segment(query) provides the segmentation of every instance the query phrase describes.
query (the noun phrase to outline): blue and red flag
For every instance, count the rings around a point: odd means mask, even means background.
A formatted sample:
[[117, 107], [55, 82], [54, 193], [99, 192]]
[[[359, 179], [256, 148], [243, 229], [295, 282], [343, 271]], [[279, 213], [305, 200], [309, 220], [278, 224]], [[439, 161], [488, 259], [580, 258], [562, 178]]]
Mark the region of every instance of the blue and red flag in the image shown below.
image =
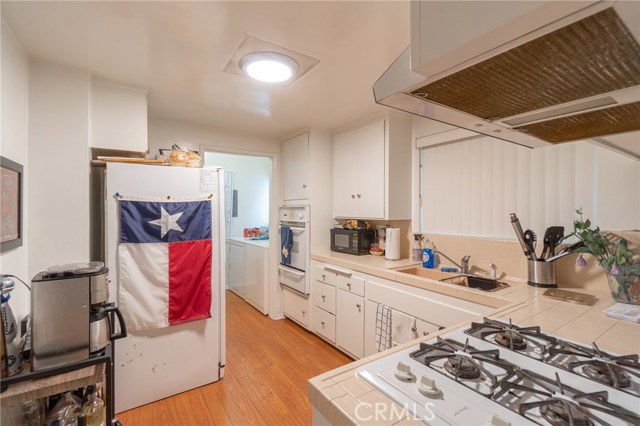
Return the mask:
[[165, 327], [211, 317], [212, 237], [212, 214], [211, 201], [207, 199], [180, 201], [148, 201], [120, 199], [119, 269], [119, 304], [129, 329], [136, 330]]

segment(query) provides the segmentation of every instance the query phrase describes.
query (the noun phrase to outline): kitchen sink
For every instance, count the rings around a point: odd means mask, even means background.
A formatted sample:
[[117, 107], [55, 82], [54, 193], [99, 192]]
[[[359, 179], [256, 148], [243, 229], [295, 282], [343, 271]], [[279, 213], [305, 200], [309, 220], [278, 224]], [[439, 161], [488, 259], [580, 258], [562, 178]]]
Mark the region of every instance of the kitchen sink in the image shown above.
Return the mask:
[[413, 266], [395, 270], [398, 272], [448, 283], [461, 286], [478, 289], [484, 291], [497, 291], [510, 286], [508, 284], [492, 279], [470, 275], [462, 275], [459, 273], [444, 272], [434, 269], [430, 269], [417, 266]]
[[471, 288], [475, 288], [484, 291], [497, 291], [509, 287], [509, 284], [492, 279], [470, 275], [456, 275], [456, 276], [440, 279], [440, 281], [468, 287]]
[[430, 269], [419, 266], [414, 266], [395, 270], [398, 272], [409, 274], [438, 281], [450, 278], [456, 277], [459, 273], [444, 272], [434, 269]]

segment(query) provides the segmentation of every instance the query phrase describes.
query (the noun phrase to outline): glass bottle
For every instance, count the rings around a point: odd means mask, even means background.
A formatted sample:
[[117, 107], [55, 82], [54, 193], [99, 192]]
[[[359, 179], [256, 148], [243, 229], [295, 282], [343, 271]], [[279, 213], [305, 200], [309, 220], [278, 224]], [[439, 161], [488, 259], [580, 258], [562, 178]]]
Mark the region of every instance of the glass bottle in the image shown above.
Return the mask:
[[86, 420], [87, 426], [105, 426], [105, 402], [100, 398], [96, 392], [96, 386], [89, 386], [87, 389], [87, 400], [82, 407], [82, 411], [86, 416]]

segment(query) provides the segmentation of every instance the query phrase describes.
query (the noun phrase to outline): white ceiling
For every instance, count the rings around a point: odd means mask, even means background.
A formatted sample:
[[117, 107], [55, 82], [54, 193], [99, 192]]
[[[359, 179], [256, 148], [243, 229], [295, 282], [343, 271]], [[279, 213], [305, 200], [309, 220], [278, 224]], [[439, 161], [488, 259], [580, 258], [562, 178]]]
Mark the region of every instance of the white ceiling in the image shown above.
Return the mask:
[[[69, 66], [90, 70], [96, 77], [148, 89], [149, 115], [209, 125], [239, 133], [277, 138], [302, 128], [333, 129], [386, 108], [374, 104], [371, 86], [409, 43], [409, 1], [403, 1], [290, 1], [126, 2], [96, 2], [90, 1], [68, 2], [2, 1], [2, 15], [30, 56]], [[319, 59], [320, 63], [300, 79], [286, 87], [273, 87], [222, 71], [244, 37], [245, 33]]]

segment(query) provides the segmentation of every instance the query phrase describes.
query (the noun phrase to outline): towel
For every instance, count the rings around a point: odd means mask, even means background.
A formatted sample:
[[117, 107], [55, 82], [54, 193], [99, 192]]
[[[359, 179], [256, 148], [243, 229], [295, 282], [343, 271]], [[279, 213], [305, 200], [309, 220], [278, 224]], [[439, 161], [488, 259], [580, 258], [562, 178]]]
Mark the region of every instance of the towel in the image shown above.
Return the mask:
[[417, 330], [416, 318], [394, 309], [393, 308], [391, 318], [391, 340], [394, 347], [415, 339], [418, 337]]
[[293, 245], [293, 233], [290, 227], [286, 226], [281, 226], [280, 232], [281, 242], [281, 264], [287, 265], [291, 265], [291, 249]]
[[376, 313], [375, 339], [378, 352], [391, 348], [391, 307], [382, 304], [378, 303]]

